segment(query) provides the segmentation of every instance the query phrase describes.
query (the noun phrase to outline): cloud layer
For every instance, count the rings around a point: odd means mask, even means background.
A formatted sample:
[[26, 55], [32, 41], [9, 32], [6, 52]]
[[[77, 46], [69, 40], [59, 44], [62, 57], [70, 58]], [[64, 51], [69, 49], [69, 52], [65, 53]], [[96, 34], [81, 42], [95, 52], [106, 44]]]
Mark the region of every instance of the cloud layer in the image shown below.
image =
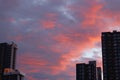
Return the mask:
[[75, 80], [75, 64], [79, 62], [86, 62], [89, 60], [97, 60], [98, 64], [96, 65], [101, 66], [101, 42], [100, 35], [101, 37], [101, 32], [106, 31], [110, 31], [115, 29], [120, 30], [119, 28], [120, 22], [119, 23], [120, 17], [119, 15], [120, 11], [120, 4], [119, 6], [120, 1], [118, 0], [111, 0], [107, 1], [103, 0], [91, 0], [93, 1], [85, 0], [31, 0], [0, 0], [0, 33], [1, 39], [0, 37], [0, 42], [6, 42], [15, 41], [18, 46], [18, 55], [17, 60], [18, 64], [17, 65], [20, 70], [26, 74], [26, 80]]

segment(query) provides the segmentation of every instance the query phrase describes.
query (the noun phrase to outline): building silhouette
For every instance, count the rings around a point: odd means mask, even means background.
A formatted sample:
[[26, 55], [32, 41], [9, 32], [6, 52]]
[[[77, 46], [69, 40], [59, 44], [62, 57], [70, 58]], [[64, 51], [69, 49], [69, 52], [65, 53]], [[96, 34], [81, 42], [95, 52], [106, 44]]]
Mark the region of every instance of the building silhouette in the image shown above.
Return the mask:
[[97, 80], [102, 80], [102, 74], [101, 76], [102, 71], [101, 73], [101, 67], [97, 67], [96, 71], [97, 70], [96, 72], [97, 76]]
[[87, 72], [87, 68], [85, 63], [79, 63], [81, 64], [76, 64], [76, 80], [87, 80], [87, 77], [85, 76], [88, 76]]
[[0, 43], [0, 64], [2, 68], [8, 68], [15, 69], [16, 58], [16, 54], [17, 46], [15, 43], [7, 44], [9, 43]]
[[16, 44], [12, 42], [13, 43], [0, 43], [0, 80], [22, 80], [24, 76], [17, 70], [16, 69], [16, 57], [17, 45]]
[[113, 32], [103, 32], [101, 38], [102, 36], [102, 52], [103, 66], [103, 80], [120, 80], [120, 32], [118, 32], [114, 30]]
[[76, 64], [76, 80], [97, 80], [96, 71], [96, 61], [89, 61], [89, 63], [88, 64], [82, 63]]

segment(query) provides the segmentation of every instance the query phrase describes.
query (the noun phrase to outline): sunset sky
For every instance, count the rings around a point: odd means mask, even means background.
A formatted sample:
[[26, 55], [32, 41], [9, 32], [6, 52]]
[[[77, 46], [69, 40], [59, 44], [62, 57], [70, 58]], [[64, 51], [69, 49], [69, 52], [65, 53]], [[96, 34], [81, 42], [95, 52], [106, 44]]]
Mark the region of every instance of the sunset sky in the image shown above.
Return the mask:
[[0, 0], [0, 42], [9, 42], [13, 41], [18, 45], [17, 58], [17, 67], [21, 72], [25, 74], [25, 76], [26, 80], [75, 80], [76, 72], [75, 73], [76, 63], [81, 63], [85, 62], [85, 63], [90, 60], [97, 60], [97, 66], [101, 66], [101, 32], [116, 30], [120, 30], [119, 25], [120, 27], [120, 0]]

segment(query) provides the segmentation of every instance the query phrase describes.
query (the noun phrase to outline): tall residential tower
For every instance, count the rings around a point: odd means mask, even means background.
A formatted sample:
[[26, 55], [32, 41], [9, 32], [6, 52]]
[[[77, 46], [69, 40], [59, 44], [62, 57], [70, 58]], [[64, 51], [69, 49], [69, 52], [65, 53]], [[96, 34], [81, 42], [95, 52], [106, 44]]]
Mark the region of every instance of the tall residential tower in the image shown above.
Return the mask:
[[102, 52], [103, 66], [103, 80], [120, 80], [120, 32], [114, 31], [112, 32], [103, 32], [101, 38], [102, 36]]
[[96, 61], [89, 61], [89, 63], [87, 64], [84, 63], [76, 64], [76, 80], [96, 80], [97, 79], [96, 74]]
[[23, 75], [17, 70], [16, 69], [16, 55], [17, 45], [16, 44], [12, 42], [13, 43], [0, 43], [0, 80], [23, 80], [24, 79], [24, 75]]
[[101, 76], [102, 70], [101, 72], [101, 67], [97, 67], [96, 74], [97, 72], [97, 80], [102, 80], [102, 74]]
[[16, 59], [16, 52], [17, 48], [16, 44], [12, 42], [11, 44], [5, 43], [0, 43], [0, 66], [3, 68], [8, 68], [15, 69]]

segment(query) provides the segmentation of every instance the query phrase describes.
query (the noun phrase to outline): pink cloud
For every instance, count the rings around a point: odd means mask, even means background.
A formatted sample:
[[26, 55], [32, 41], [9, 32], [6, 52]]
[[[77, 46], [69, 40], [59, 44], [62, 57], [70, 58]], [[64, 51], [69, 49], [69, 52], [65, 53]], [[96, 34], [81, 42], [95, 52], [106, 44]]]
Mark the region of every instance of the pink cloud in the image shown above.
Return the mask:
[[91, 26], [91, 27], [95, 25], [96, 25], [97, 21], [100, 20], [101, 20], [102, 16], [101, 18], [102, 14], [101, 16], [101, 10], [103, 7], [103, 5], [99, 4], [98, 4], [91, 6], [84, 14], [84, 21], [82, 22], [82, 26], [85, 26], [83, 27], [87, 26]]
[[47, 29], [51, 29], [55, 27], [55, 22], [54, 21], [50, 21], [46, 20], [47, 21], [41, 21], [42, 26]]

